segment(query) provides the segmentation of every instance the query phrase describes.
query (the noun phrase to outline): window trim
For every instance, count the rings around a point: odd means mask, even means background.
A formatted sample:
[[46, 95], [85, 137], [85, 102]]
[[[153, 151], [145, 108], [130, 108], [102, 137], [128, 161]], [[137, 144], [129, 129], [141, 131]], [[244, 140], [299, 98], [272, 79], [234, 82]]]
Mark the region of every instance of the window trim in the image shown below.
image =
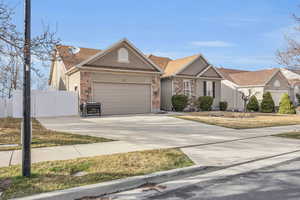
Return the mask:
[[[186, 79], [184, 79], [183, 82], [183, 94], [189, 97], [193, 96], [192, 95], [192, 89], [191, 84], [192, 86], [192, 80]], [[187, 85], [186, 84], [188, 83], [188, 88], [186, 88]]]

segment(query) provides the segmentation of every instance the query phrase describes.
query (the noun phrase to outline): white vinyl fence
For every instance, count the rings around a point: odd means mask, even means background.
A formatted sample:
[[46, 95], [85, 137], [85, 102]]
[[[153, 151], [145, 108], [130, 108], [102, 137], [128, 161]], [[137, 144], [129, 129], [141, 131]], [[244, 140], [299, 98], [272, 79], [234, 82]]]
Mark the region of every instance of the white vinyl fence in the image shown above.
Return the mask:
[[12, 115], [12, 103], [11, 99], [4, 98], [0, 98], [0, 118], [3, 117], [11, 117]]
[[[31, 117], [46, 117], [65, 116], [78, 115], [78, 97], [77, 93], [73, 92], [65, 91], [44, 91], [32, 90], [31, 95]], [[22, 116], [23, 103], [22, 100], [22, 91], [18, 90], [16, 92], [15, 90], [11, 99], [0, 99], [0, 117], [4, 117], [8, 116], [17, 118], [21, 118]]]

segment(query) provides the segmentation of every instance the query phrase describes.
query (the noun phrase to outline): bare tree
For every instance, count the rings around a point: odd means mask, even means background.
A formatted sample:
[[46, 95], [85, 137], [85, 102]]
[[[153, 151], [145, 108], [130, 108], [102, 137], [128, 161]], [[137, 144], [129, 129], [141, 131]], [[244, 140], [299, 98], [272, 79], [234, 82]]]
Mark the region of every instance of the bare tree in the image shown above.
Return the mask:
[[249, 100], [251, 97], [252, 96], [257, 94], [257, 92], [255, 92], [253, 93], [251, 89], [248, 89], [248, 93], [247, 94], [244, 92], [243, 91], [239, 91], [239, 92], [241, 95], [241, 97], [244, 103], [244, 112], [248, 111], [247, 110], [247, 104]]
[[[294, 69], [300, 68], [300, 43], [299, 38], [295, 37], [294, 33], [293, 36], [289, 35], [285, 35], [286, 43], [287, 41], [287, 46], [286, 48], [282, 50], [278, 50], [276, 53], [277, 62], [281, 65], [283, 65], [289, 68]], [[300, 18], [295, 15], [293, 15], [294, 18], [297, 24], [299, 24], [293, 29], [295, 30], [297, 34], [295, 35], [299, 35], [300, 31]]]
[[[11, 97], [13, 90], [21, 87], [22, 72], [23, 58], [23, 48], [24, 42], [23, 33], [18, 31], [16, 26], [13, 22], [14, 10], [8, 6], [2, 1], [0, 4], [0, 92], [0, 96]], [[35, 81], [44, 80], [43, 67], [50, 66], [50, 62], [57, 58], [55, 58], [53, 48], [61, 42], [56, 36], [56, 32], [51, 32], [49, 26], [44, 25], [44, 30], [43, 28], [42, 33], [32, 38], [31, 48], [32, 58], [32, 70], [34, 74], [37, 79]]]

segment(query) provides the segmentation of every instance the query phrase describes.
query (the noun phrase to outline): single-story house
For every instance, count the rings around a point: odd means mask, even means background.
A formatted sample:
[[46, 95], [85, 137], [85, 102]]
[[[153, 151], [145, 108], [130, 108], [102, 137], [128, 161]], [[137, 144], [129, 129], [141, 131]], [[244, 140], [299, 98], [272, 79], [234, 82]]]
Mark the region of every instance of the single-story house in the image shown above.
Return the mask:
[[92, 101], [101, 102], [102, 106], [102, 112], [104, 115], [121, 114], [129, 114], [155, 112], [160, 110], [161, 91], [160, 90], [160, 80], [163, 70], [131, 43], [127, 39], [123, 39], [104, 50], [81, 48], [60, 45], [56, 47], [56, 58], [52, 64], [51, 69], [49, 83], [50, 87], [60, 90], [65, 90], [78, 92], [81, 103], [82, 102]]
[[279, 106], [280, 99], [283, 94], [287, 93], [294, 98], [294, 93], [292, 88], [290, 82], [279, 68], [267, 69], [266, 70], [250, 71], [239, 70], [223, 68], [218, 68], [218, 71], [223, 75], [224, 79], [221, 84], [222, 95], [221, 100], [228, 102], [228, 110], [243, 110], [244, 106], [241, 92], [248, 96], [249, 92], [257, 97], [258, 101], [262, 101], [262, 97], [265, 92], [270, 92], [274, 100], [275, 106]]
[[280, 69], [283, 74], [288, 80], [292, 89], [291, 96], [292, 99], [294, 103], [294, 105], [298, 105], [300, 102], [298, 102], [298, 100], [296, 96], [296, 94], [299, 94], [300, 96], [300, 70], [298, 69], [290, 69], [282, 68]]
[[189, 98], [189, 110], [195, 109], [195, 100], [201, 96], [211, 96], [214, 98], [213, 107], [217, 110], [221, 96], [221, 84], [222, 76], [201, 54], [173, 60], [169, 58], [152, 55], [145, 55], [130, 42], [126, 38], [103, 50], [86, 48], [82, 48], [60, 45], [55, 48], [56, 52], [56, 56], [52, 64], [49, 81], [50, 87], [59, 90], [73, 91], [78, 92], [81, 103], [90, 101], [101, 102], [102, 106], [102, 113], [105, 115], [120, 114], [133, 114], [140, 113], [157, 112], [161, 110], [172, 110], [171, 97], [176, 94], [186, 94]]
[[203, 96], [210, 96], [214, 98], [213, 104], [213, 108], [216, 109], [219, 107], [219, 103], [221, 98], [221, 80], [223, 80], [222, 76], [214, 66], [209, 63], [201, 54], [195, 55], [173, 60], [169, 58], [156, 56], [154, 55], [149, 55], [148, 58], [161, 68], [164, 72], [161, 77], [161, 110], [172, 110], [172, 106], [171, 99], [173, 95], [178, 94], [183, 94], [189, 97], [189, 105], [186, 110], [195, 110], [196, 108], [195, 102], [198, 97]]

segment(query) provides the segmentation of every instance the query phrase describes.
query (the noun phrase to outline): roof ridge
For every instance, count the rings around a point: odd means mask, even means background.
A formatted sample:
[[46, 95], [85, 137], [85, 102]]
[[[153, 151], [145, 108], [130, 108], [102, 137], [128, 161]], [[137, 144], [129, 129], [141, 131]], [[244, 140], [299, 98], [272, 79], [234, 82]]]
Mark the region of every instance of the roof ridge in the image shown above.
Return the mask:
[[279, 70], [279, 68], [273, 68], [269, 69], [265, 69], [253, 71], [248, 71], [237, 73], [230, 73], [234, 75], [236, 74], [240, 74], [253, 73], [258, 73], [268, 71], [272, 71]]
[[97, 48], [83, 47], [74, 45], [70, 45], [60, 44], [55, 46], [58, 47], [77, 47], [82, 49], [86, 49], [95, 50], [102, 51], [102, 50]]
[[198, 56], [202, 55], [200, 54], [194, 54], [194, 55], [182, 57], [183, 58], [178, 58], [170, 61], [176, 61], [185, 59]]

